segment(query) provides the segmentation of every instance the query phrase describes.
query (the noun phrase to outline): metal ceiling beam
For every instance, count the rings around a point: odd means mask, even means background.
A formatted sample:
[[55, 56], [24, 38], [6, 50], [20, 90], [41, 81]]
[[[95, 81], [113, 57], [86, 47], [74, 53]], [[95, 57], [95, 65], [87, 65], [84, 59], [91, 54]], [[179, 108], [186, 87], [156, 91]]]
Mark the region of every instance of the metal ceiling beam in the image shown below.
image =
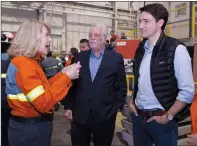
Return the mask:
[[[112, 17], [114, 16], [104, 16], [92, 14], [82, 13], [78, 12], [74, 12], [63, 10], [53, 10], [53, 12], [57, 12], [71, 14], [81, 15], [88, 16], [96, 17], [105, 18], [113, 19], [118, 20], [123, 20], [135, 22], [136, 20], [132, 18], [131, 19], [127, 18], [129, 19], [124, 18], [120, 18], [120, 16]], [[20, 7], [20, 8], [33, 9], [35, 10], [38, 9], [46, 11], [52, 11], [52, 9], [37, 7], [33, 6], [29, 7], [23, 6], [25, 5], [20, 5]], [[12, 5], [14, 4], [2, 3], [2, 7], [3, 5], [6, 6], [19, 6], [19, 5], [16, 4]]]
[[[110, 10], [111, 11], [107, 10], [107, 11], [95, 9], [96, 8], [92, 9], [88, 8], [89, 9], [85, 8], [85, 6], [82, 7], [82, 6], [77, 7], [78, 5], [73, 6], [73, 4], [67, 4], [63, 5], [56, 3], [53, 5], [60, 7], [70, 8], [75, 9], [83, 10], [88, 11], [98, 12], [106, 14], [113, 14], [114, 15], [115, 14], [114, 11]], [[135, 10], [133, 15], [132, 16], [132, 11], [130, 11], [127, 15], [126, 12], [120, 11], [121, 12], [123, 13], [119, 13], [117, 14], [121, 16], [136, 17], [136, 13]], [[118, 10], [122, 10], [117, 8], [117, 13], [118, 11]]]
[[[116, 17], [110, 16], [112, 17], [106, 16], [102, 16], [91, 14], [81, 13], [77, 12], [73, 12], [61, 10], [53, 10], [54, 12], [58, 12], [70, 14], [82, 15], [89, 16], [97, 17], [106, 18], [118, 20], [122, 20], [133, 21], [135, 22], [137, 20], [131, 20], [123, 18]], [[44, 8], [41, 10], [50, 11], [51, 11], [51, 9]]]

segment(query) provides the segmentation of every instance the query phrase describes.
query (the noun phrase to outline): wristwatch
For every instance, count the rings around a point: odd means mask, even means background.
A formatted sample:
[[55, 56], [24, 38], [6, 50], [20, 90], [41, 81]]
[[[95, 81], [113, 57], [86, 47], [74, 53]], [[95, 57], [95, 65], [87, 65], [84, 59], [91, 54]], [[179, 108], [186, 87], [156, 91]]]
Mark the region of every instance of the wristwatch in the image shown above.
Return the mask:
[[167, 119], [170, 121], [173, 120], [174, 117], [168, 112], [166, 112]]

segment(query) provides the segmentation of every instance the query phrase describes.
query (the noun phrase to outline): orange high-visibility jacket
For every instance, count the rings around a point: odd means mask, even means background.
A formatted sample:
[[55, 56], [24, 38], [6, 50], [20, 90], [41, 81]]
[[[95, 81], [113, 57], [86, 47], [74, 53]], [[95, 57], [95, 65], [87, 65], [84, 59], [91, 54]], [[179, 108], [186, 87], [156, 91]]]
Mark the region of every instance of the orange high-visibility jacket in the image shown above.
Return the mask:
[[197, 91], [194, 97], [194, 99], [190, 108], [190, 116], [192, 124], [191, 128], [192, 126], [192, 134], [197, 134]]
[[[72, 84], [70, 79], [66, 74], [62, 74], [62, 72], [60, 72], [53, 77], [48, 80], [47, 79], [44, 72], [42, 70], [38, 61], [32, 58], [22, 56], [18, 56], [18, 57], [13, 58], [10, 64], [7, 72], [6, 81], [6, 91], [9, 105], [12, 110], [10, 114], [23, 117], [35, 117], [40, 116], [39, 112], [44, 113], [48, 113], [53, 107], [56, 103], [64, 98]], [[32, 107], [35, 106], [36, 110]]]

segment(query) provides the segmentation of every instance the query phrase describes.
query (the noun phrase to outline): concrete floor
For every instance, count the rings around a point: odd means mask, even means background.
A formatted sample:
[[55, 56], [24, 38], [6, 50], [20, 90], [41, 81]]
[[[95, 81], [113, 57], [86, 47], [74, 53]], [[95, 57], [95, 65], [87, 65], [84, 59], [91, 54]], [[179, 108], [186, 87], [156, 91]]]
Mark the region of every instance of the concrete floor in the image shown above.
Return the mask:
[[[53, 121], [53, 126], [52, 143], [51, 141], [52, 146], [62, 146], [71, 145], [71, 140], [70, 136], [67, 132], [69, 131], [70, 127], [70, 122], [66, 120], [63, 116], [64, 111], [63, 106], [61, 106], [58, 112], [55, 112], [54, 123]], [[119, 140], [118, 135], [118, 134], [122, 129], [117, 126], [116, 127], [115, 131], [112, 145], [125, 145]]]

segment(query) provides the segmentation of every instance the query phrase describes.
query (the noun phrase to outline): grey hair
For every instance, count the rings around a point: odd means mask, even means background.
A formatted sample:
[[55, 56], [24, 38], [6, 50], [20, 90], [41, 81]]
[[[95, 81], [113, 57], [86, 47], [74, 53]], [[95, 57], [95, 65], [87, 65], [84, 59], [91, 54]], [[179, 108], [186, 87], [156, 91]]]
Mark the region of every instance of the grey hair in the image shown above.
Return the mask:
[[106, 39], [108, 35], [108, 30], [106, 25], [102, 24], [94, 24], [96, 25], [92, 25], [91, 28], [96, 27], [101, 29], [103, 34], [105, 37]]

